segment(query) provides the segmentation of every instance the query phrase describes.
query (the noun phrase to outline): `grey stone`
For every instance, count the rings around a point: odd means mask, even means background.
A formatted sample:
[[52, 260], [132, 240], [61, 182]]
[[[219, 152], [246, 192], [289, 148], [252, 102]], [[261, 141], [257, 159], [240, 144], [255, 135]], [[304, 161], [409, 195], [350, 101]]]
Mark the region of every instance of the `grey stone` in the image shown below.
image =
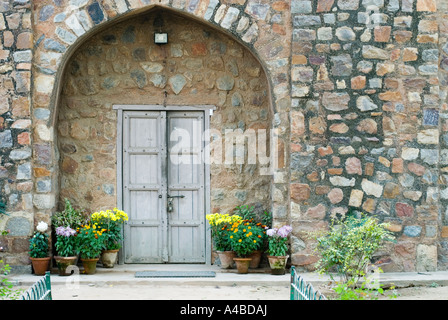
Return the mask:
[[114, 185], [110, 184], [103, 184], [102, 187], [103, 192], [107, 194], [108, 195], [114, 195]]
[[306, 14], [311, 13], [312, 11], [312, 5], [311, 1], [296, 0], [292, 0], [291, 3], [291, 13]]
[[377, 109], [378, 107], [372, 100], [369, 96], [361, 96], [357, 98], [356, 105], [358, 109], [364, 112], [365, 111], [369, 111]]
[[439, 110], [435, 109], [424, 109], [423, 112], [423, 125], [428, 125], [437, 126], [439, 122]]
[[332, 65], [331, 70], [332, 75], [337, 76], [349, 76], [351, 73], [353, 65], [352, 64], [352, 59], [350, 55], [348, 54], [342, 54], [340, 55], [331, 57], [331, 61]]
[[44, 48], [51, 51], [62, 53], [66, 51], [66, 47], [60, 43], [52, 39], [45, 39], [44, 42]]
[[36, 191], [39, 193], [46, 193], [51, 192], [51, 180], [38, 180], [36, 183]]
[[420, 65], [418, 68], [419, 71], [421, 75], [436, 75], [438, 72], [438, 65], [434, 64], [428, 64], [426, 65]]
[[144, 71], [140, 69], [135, 69], [131, 71], [131, 77], [136, 83], [139, 88], [142, 88], [146, 86], [147, 84], [147, 79], [146, 75]]
[[25, 163], [18, 165], [17, 170], [17, 177], [16, 175], [17, 180], [26, 180], [31, 179], [31, 165], [28, 161], [27, 163]]
[[104, 20], [104, 14], [98, 2], [94, 2], [87, 7], [87, 11], [92, 21], [95, 25], [98, 24]]
[[231, 100], [232, 106], [236, 107], [243, 106], [243, 99], [242, 95], [238, 92], [233, 92]]
[[338, 39], [342, 41], [354, 41], [356, 38], [356, 36], [352, 29], [348, 27], [344, 26], [336, 29], [336, 33], [335, 34]]
[[373, 59], [378, 59], [385, 60], [389, 59], [389, 53], [385, 50], [374, 46], [368, 45], [364, 45], [362, 48], [362, 55], [364, 58]]
[[54, 6], [50, 5], [45, 5], [41, 10], [39, 14], [39, 20], [41, 21], [45, 21], [53, 15], [54, 11]]
[[33, 202], [34, 206], [38, 209], [51, 209], [54, 207], [55, 203], [55, 199], [54, 195], [50, 194], [35, 194], [33, 198]]
[[129, 26], [123, 33], [121, 38], [122, 42], [127, 43], [134, 43], [136, 39], [135, 28], [134, 26]]
[[439, 57], [439, 50], [435, 49], [426, 49], [428, 50], [423, 50], [422, 55], [422, 59], [427, 62], [434, 62], [438, 61]]
[[23, 51], [17, 51], [13, 53], [14, 61], [17, 62], [31, 62], [32, 58], [32, 51], [30, 50], [25, 50]]
[[29, 148], [25, 148], [23, 149], [16, 149], [11, 151], [9, 157], [10, 159], [15, 160], [22, 160], [27, 159], [31, 157], [31, 151]]
[[150, 82], [156, 87], [160, 88], [164, 88], [166, 85], [167, 81], [165, 75], [157, 74], [152, 74], [149, 79]]
[[58, 27], [57, 27], [55, 31], [56, 35], [64, 42], [68, 44], [72, 44], [76, 41], [77, 37], [76, 35], [65, 29]]
[[350, 98], [349, 94], [345, 92], [324, 92], [322, 99], [322, 105], [327, 109], [333, 111], [339, 111], [347, 109]]
[[316, 31], [312, 29], [295, 29], [293, 32], [293, 40], [296, 41], [306, 41], [315, 40], [316, 38]]
[[420, 226], [405, 226], [404, 229], [404, 234], [409, 237], [416, 237], [420, 236], [422, 229], [422, 227]]
[[217, 88], [220, 90], [229, 91], [233, 89], [234, 85], [235, 82], [233, 77], [229, 75], [224, 75], [226, 76], [219, 77], [216, 81]]
[[337, 3], [338, 8], [342, 10], [357, 10], [359, 6], [359, 0], [338, 0]]
[[32, 232], [32, 225], [30, 221], [26, 218], [17, 216], [18, 217], [13, 217], [9, 219], [7, 221], [5, 229], [9, 230], [9, 235], [12, 236], [27, 236], [31, 234]]
[[295, 16], [293, 21], [293, 25], [297, 27], [304, 26], [314, 26], [321, 25], [321, 21], [320, 16], [306, 15], [298, 15], [296, 16]]
[[179, 74], [176, 75], [169, 78], [168, 82], [175, 94], [179, 94], [187, 83], [186, 79], [183, 75]]
[[5, 131], [0, 131], [0, 148], [8, 148], [13, 146], [13, 142], [11, 132], [10, 130], [3, 130]]

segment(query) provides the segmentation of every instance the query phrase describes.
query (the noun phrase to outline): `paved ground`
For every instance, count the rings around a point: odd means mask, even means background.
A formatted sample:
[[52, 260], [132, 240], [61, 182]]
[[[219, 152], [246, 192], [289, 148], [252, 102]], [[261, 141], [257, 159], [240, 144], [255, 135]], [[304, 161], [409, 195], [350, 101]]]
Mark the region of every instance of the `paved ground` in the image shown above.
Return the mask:
[[[67, 277], [63, 277], [56, 274], [51, 275], [52, 288], [54, 300], [246, 300], [289, 300], [289, 274], [275, 276], [260, 270], [245, 275], [237, 274], [235, 270], [223, 270], [216, 266], [196, 265], [117, 265], [112, 269], [98, 268], [95, 275], [74, 274]], [[448, 300], [448, 272], [428, 272], [424, 273], [385, 273], [380, 275], [380, 282], [387, 284], [392, 284], [398, 287], [408, 289], [399, 289], [404, 294], [397, 299], [415, 299]], [[212, 278], [135, 278], [135, 271], [158, 271], [156, 270], [171, 271], [216, 271], [216, 276]], [[34, 275], [11, 275], [10, 279], [17, 285], [26, 288], [33, 284], [39, 278]], [[301, 274], [305, 280], [317, 288], [322, 287], [329, 281], [328, 277], [319, 276], [314, 273]]]

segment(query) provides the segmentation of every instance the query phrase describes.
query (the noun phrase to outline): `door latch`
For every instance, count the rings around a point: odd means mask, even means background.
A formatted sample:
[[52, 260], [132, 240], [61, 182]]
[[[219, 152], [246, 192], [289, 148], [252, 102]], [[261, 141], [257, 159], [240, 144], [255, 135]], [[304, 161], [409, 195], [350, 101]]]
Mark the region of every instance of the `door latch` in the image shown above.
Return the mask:
[[176, 198], [182, 198], [186, 197], [184, 195], [180, 195], [174, 196], [167, 195], [168, 201], [167, 211], [170, 212], [174, 211], [173, 210], [173, 199]]

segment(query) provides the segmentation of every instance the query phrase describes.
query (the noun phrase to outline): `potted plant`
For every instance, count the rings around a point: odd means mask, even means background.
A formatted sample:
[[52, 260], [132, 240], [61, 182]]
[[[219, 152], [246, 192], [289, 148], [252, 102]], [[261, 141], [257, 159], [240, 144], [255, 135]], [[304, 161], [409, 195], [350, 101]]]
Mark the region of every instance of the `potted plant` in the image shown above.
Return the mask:
[[76, 237], [77, 241], [77, 250], [80, 255], [81, 261], [83, 265], [85, 274], [94, 274], [96, 271], [96, 265], [99, 259], [102, 250], [103, 250], [105, 242], [105, 236], [102, 234], [107, 230], [101, 228], [95, 223], [90, 223], [81, 227]]
[[68, 199], [64, 199], [64, 208], [62, 211], [54, 213], [51, 219], [52, 221], [52, 225], [55, 231], [55, 235], [56, 239], [55, 244], [57, 255], [54, 257], [59, 271], [59, 274], [64, 276], [72, 274], [67, 272], [67, 267], [71, 265], [76, 265], [78, 257], [77, 257], [75, 240], [76, 230], [80, 228], [87, 220], [83, 212], [74, 208]]
[[246, 220], [233, 223], [229, 231], [229, 235], [230, 245], [236, 256], [234, 260], [237, 267], [238, 273], [247, 273], [248, 271], [249, 265], [252, 259], [248, 256], [258, 248], [259, 242], [262, 242], [262, 236], [253, 231], [253, 226]]
[[96, 212], [91, 215], [91, 221], [97, 224], [98, 227], [105, 230], [102, 234], [104, 237], [104, 245], [105, 249], [101, 252], [101, 260], [103, 267], [109, 268], [113, 267], [117, 260], [117, 254], [122, 245], [121, 243], [122, 239], [122, 224], [128, 220], [128, 215], [123, 211], [115, 208], [112, 210], [108, 210], [104, 211]]
[[54, 258], [56, 262], [60, 276], [66, 276], [72, 273], [66, 269], [71, 265], [75, 265], [77, 260], [76, 245], [76, 231], [68, 226], [66, 227], [60, 226], [56, 228], [56, 238], [55, 247], [57, 254]]
[[285, 225], [280, 228], [276, 228], [268, 229], [266, 233], [268, 237], [268, 258], [272, 274], [279, 275], [285, 274], [286, 263], [289, 256], [287, 254], [288, 248], [287, 239], [292, 230], [291, 226]]
[[234, 263], [233, 258], [235, 257], [235, 253], [232, 249], [230, 243], [229, 234], [231, 225], [236, 222], [241, 221], [241, 217], [237, 215], [233, 215], [216, 213], [206, 215], [206, 219], [207, 219], [210, 225], [214, 248], [220, 260], [221, 264], [221, 268], [225, 269], [229, 269], [233, 267]]
[[30, 239], [29, 252], [30, 257], [35, 275], [44, 275], [48, 269], [50, 261], [49, 250], [49, 235], [45, 233], [48, 228], [48, 224], [42, 221], [38, 223], [38, 224], [32, 238]]

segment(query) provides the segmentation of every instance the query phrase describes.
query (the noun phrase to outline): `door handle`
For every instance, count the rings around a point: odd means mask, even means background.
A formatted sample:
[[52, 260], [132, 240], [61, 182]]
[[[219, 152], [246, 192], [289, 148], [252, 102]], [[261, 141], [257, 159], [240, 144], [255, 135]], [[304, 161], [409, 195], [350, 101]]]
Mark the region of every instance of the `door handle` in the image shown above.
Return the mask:
[[183, 195], [179, 195], [173, 196], [167, 195], [167, 198], [183, 198], [186, 196]]

